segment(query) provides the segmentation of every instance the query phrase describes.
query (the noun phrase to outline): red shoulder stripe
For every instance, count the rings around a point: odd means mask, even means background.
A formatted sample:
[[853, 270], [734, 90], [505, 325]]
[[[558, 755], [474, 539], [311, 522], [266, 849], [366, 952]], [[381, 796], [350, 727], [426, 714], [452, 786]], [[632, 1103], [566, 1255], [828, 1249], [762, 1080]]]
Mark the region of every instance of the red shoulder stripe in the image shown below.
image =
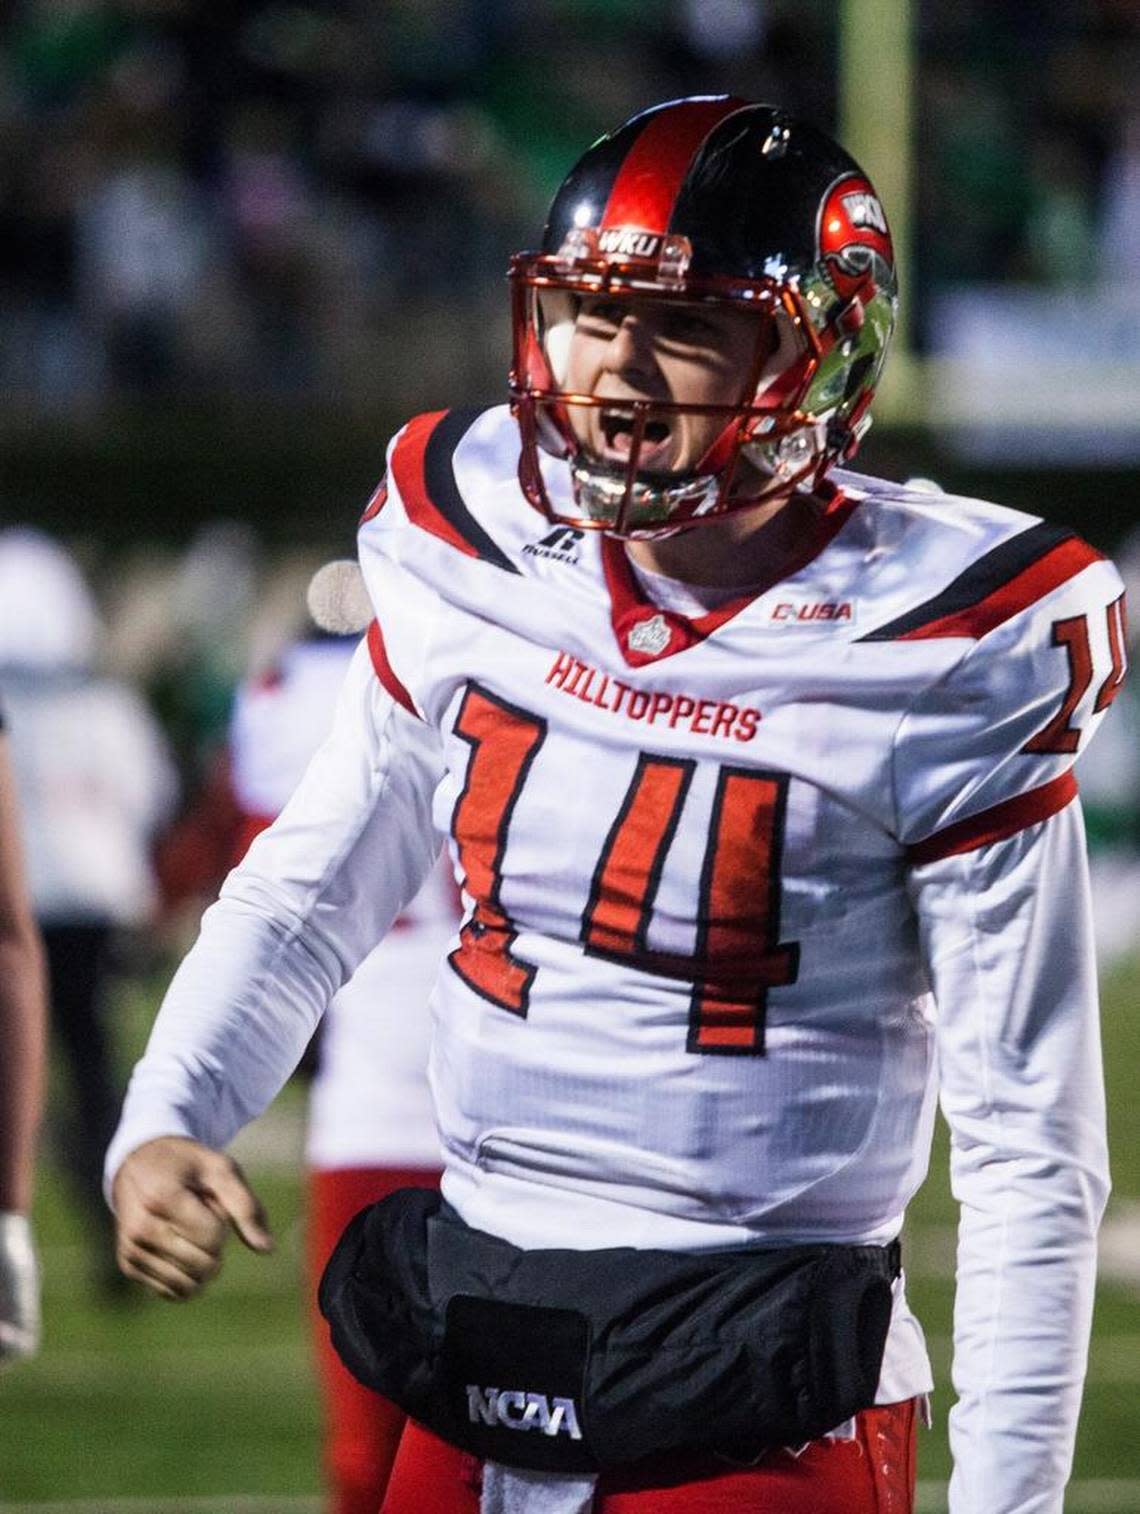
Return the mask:
[[667, 231], [675, 202], [696, 154], [712, 130], [728, 116], [740, 110], [744, 102], [735, 98], [691, 101], [683, 111], [663, 111], [652, 115], [626, 155], [611, 189], [599, 228], [634, 227], [664, 235]]
[[1060, 544], [974, 605], [931, 621], [899, 636], [899, 640], [955, 637], [980, 638], [1037, 601], [1101, 557], [1100, 553], [1075, 536]]
[[401, 434], [393, 450], [391, 472], [411, 522], [470, 557], [483, 560], [515, 575], [520, 572], [468, 509], [455, 477], [452, 458], [457, 446], [483, 411], [478, 408], [459, 408], [422, 415], [410, 422]]
[[1078, 795], [1075, 773], [1070, 769], [1055, 779], [1031, 791], [998, 804], [976, 815], [952, 825], [907, 848], [907, 862], [917, 865], [972, 851], [1012, 836], [1060, 811]]
[[1029, 606], [1102, 555], [1067, 529], [1040, 522], [1010, 537], [970, 564], [935, 596], [860, 638], [864, 642], [960, 637], [979, 638]]
[[422, 718], [406, 688], [393, 671], [388, 656], [378, 621], [374, 618], [369, 625], [367, 633], [367, 643], [374, 670], [379, 681], [389, 694], [410, 713], [418, 718]]
[[422, 414], [410, 421], [398, 439], [392, 454], [391, 473], [409, 518], [417, 525], [447, 542], [466, 555], [477, 557], [478, 552], [443, 515], [430, 496], [426, 481], [425, 462], [428, 444], [436, 428], [448, 412], [444, 410]]

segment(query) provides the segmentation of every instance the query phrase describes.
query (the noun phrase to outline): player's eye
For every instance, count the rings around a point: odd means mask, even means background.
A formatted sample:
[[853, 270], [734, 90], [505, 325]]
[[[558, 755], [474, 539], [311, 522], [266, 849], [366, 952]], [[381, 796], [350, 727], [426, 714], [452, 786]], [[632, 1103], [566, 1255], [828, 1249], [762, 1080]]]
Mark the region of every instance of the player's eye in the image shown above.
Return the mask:
[[678, 307], [668, 311], [664, 317], [662, 333], [667, 339], [690, 344], [711, 342], [717, 335], [717, 328], [712, 320], [698, 312], [693, 310]]
[[584, 301], [580, 317], [596, 326], [617, 329], [622, 323], [627, 312], [621, 301], [611, 300]]

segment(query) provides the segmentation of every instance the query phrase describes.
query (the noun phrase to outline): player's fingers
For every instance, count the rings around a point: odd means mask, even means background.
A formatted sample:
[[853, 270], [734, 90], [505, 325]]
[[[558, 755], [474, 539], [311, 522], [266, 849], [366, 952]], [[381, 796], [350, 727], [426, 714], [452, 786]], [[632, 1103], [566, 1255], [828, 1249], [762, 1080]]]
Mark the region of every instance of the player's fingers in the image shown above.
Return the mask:
[[162, 1215], [155, 1217], [161, 1227], [168, 1226], [193, 1244], [215, 1255], [221, 1251], [229, 1227], [224, 1215], [219, 1214], [207, 1195], [197, 1190], [184, 1189], [165, 1205]]
[[[121, 1228], [131, 1233], [152, 1223], [197, 1208], [209, 1224], [210, 1214], [193, 1190], [189, 1173], [170, 1160], [151, 1160], [135, 1155], [125, 1161], [116, 1180], [114, 1192], [114, 1209]], [[150, 1145], [156, 1148], [161, 1143], [155, 1142]]]
[[211, 1279], [219, 1271], [221, 1264], [220, 1246], [217, 1250], [209, 1250], [199, 1246], [179, 1233], [173, 1226], [167, 1225], [151, 1241], [136, 1242], [136, 1249], [148, 1257], [160, 1258], [178, 1268], [192, 1280], [200, 1285]]
[[231, 1159], [219, 1155], [209, 1163], [202, 1166], [201, 1173], [204, 1184], [203, 1196], [230, 1222], [246, 1246], [258, 1252], [271, 1252], [274, 1243], [261, 1202], [245, 1181], [240, 1169]]
[[170, 1301], [183, 1301], [198, 1291], [198, 1285], [184, 1273], [157, 1257], [135, 1249], [119, 1248], [118, 1263], [121, 1271], [128, 1277], [145, 1285], [151, 1292]]
[[122, 1245], [128, 1250], [140, 1249], [159, 1254], [163, 1253], [172, 1234], [179, 1234], [190, 1244], [211, 1255], [218, 1255], [222, 1250], [227, 1230], [224, 1220], [213, 1212], [204, 1198], [184, 1189], [182, 1194], [169, 1202], [160, 1213], [139, 1203], [128, 1202], [121, 1205], [117, 1217], [118, 1231]]

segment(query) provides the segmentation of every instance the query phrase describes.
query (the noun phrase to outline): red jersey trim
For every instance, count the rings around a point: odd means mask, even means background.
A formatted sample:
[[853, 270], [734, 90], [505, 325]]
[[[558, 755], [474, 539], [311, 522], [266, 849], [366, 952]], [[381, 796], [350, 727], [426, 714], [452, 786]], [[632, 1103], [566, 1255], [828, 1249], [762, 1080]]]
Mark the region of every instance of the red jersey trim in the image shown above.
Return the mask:
[[[779, 575], [702, 616], [691, 619], [675, 611], [664, 609], [645, 595], [629, 561], [622, 541], [609, 535], [602, 535], [601, 555], [604, 574], [611, 601], [611, 622], [621, 655], [629, 666], [639, 667], [677, 653], [699, 643], [779, 583], [797, 575], [822, 553], [853, 513], [860, 501], [835, 490], [802, 552], [783, 568]], [[628, 645], [631, 631], [654, 620], [661, 623], [660, 650], [636, 650]]]
[[740, 110], [747, 103], [736, 98], [689, 102], [683, 112], [667, 111], [652, 115], [625, 157], [610, 191], [598, 228], [632, 227], [664, 235], [668, 228], [674, 206], [695, 157], [708, 136], [724, 119]]
[[392, 454], [391, 475], [411, 522], [471, 558], [487, 561], [515, 575], [520, 570], [510, 561], [469, 511], [456, 482], [452, 462], [454, 450], [483, 411], [478, 407], [425, 413], [409, 422], [398, 438]]
[[409, 518], [416, 524], [468, 555], [475, 556], [474, 551], [436, 508], [428, 494], [424, 475], [426, 449], [434, 429], [447, 413], [443, 410], [418, 415], [408, 423], [398, 438], [392, 454], [391, 473]]
[[917, 865], [972, 851], [1008, 838], [1030, 826], [1042, 822], [1065, 807], [1077, 796], [1078, 788], [1075, 773], [1070, 769], [1058, 777], [1036, 789], [1003, 802], [951, 826], [907, 847], [907, 862]]
[[903, 634], [899, 640], [957, 637], [981, 638], [1067, 581], [1087, 566], [1101, 558], [1101, 554], [1076, 537], [1055, 548], [1030, 567], [1017, 574], [1007, 583], [974, 606], [931, 622], [925, 626]]
[[388, 484], [387, 473], [385, 473], [373, 493], [360, 518], [359, 525], [365, 524], [378, 516], [388, 497]]
[[386, 649], [378, 621], [374, 618], [369, 625], [366, 639], [374, 671], [379, 681], [386, 690], [400, 705], [417, 718], [422, 718], [407, 689], [394, 673], [387, 655]]
[[1101, 560], [1103, 555], [1069, 531], [1041, 522], [999, 544], [971, 564], [937, 595], [860, 639], [865, 642], [960, 637], [977, 640], [1030, 606], [1092, 563]]

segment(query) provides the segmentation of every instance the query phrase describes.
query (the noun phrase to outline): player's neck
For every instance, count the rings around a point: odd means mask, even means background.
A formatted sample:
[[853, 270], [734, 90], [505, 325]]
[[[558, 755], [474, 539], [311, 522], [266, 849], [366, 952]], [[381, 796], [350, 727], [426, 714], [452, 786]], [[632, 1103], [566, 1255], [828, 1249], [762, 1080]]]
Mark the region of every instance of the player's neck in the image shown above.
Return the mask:
[[813, 534], [824, 505], [809, 495], [795, 494], [742, 511], [714, 524], [707, 524], [668, 538], [628, 541], [627, 553], [638, 566], [681, 582], [718, 587], [747, 587], [780, 579], [784, 565], [802, 554], [806, 534]]

